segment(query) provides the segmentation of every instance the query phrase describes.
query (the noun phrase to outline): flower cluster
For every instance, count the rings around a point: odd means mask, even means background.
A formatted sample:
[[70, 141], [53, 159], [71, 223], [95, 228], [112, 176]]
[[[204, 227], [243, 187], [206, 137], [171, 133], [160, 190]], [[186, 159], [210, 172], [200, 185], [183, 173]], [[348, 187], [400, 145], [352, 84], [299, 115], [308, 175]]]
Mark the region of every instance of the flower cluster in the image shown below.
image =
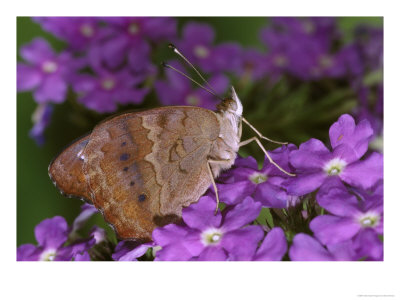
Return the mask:
[[[137, 260], [145, 255], [156, 260], [281, 260], [286, 257], [292, 260], [383, 260], [383, 156], [375, 151], [362, 160], [373, 132], [367, 120], [356, 125], [352, 116], [344, 115], [330, 127], [331, 152], [320, 141], [312, 139], [300, 145], [298, 149], [295, 145], [284, 146], [271, 152], [273, 159], [298, 175], [292, 179], [281, 172], [267, 160], [260, 170], [252, 157], [238, 159], [233, 168], [219, 178], [218, 188], [221, 201], [225, 203], [225, 208], [215, 213], [216, 198], [211, 191], [197, 202], [182, 210], [182, 223], [156, 228], [153, 232], [153, 242], [142, 244], [131, 241], [122, 241], [117, 245], [113, 254], [107, 253], [115, 260]], [[44, 220], [34, 229], [39, 246], [23, 245], [18, 248], [18, 260], [88, 260], [91, 247], [106, 239], [98, 227], [91, 231], [89, 239], [77, 239], [75, 233], [96, 210], [87, 204], [70, 229], [62, 217]], [[261, 210], [269, 210], [276, 218], [271, 225], [264, 218]]]
[[[160, 61], [153, 58], [161, 47], [166, 48], [166, 42], [173, 42], [188, 59], [202, 70], [217, 94], [223, 95], [228, 89], [228, 77], [244, 90], [259, 82], [273, 86], [282, 78], [293, 77], [303, 81], [321, 81], [329, 79], [348, 82], [358, 97], [359, 103], [354, 112], [358, 120], [369, 119], [377, 136], [381, 135], [382, 129], [383, 97], [382, 75], [383, 59], [383, 34], [381, 29], [360, 26], [354, 33], [355, 40], [344, 43], [343, 34], [339, 29], [335, 18], [318, 17], [310, 18], [271, 18], [269, 25], [260, 31], [260, 38], [267, 48], [263, 50], [252, 47], [245, 48], [234, 42], [215, 43], [215, 30], [207, 23], [191, 22], [184, 23], [180, 36], [177, 31], [177, 19], [158, 17], [35, 17], [35, 21], [45, 30], [66, 43], [65, 51], [56, 53], [45, 39], [37, 38], [20, 48], [20, 57], [24, 60], [17, 65], [17, 91], [32, 91], [36, 102], [47, 107], [62, 102], [71, 97], [89, 109], [102, 113], [113, 113], [121, 106], [141, 104], [154, 87], [159, 102], [164, 105], [193, 105], [214, 109], [217, 99], [198, 87], [194, 87], [189, 81], [173, 71], [167, 69], [165, 81], [158, 79]], [[34, 119], [35, 124], [39, 123], [30, 135], [43, 144], [43, 132], [50, 119], [52, 109], [47, 109], [48, 113], [42, 115], [44, 120]], [[167, 62], [189, 75], [191, 71], [175, 61]], [[73, 93], [68, 94], [70, 88]]]
[[18, 247], [17, 252], [17, 260], [22, 261], [88, 261], [92, 259], [90, 254], [96, 246], [101, 244], [106, 241], [106, 235], [104, 229], [94, 226], [90, 231], [87, 238], [82, 238], [78, 232], [83, 227], [85, 223], [97, 210], [91, 205], [86, 204], [82, 206], [82, 211], [75, 220], [70, 228], [63, 217], [59, 216], [44, 220], [35, 227], [35, 235], [38, 245], [28, 244], [24, 244]]
[[[74, 93], [75, 99], [89, 109], [102, 113], [117, 111], [118, 105], [140, 104], [149, 92], [149, 87], [157, 71], [151, 59], [151, 50], [162, 41], [174, 39], [176, 35], [176, 22], [173, 18], [117, 17], [108, 18], [92, 17], [38, 17], [33, 20], [40, 24], [42, 28], [67, 44], [66, 49], [60, 53], [56, 53], [45, 39], [37, 38], [20, 48], [20, 56], [24, 61], [17, 64], [17, 91], [33, 91], [33, 97], [36, 102], [47, 107], [63, 102], [67, 99], [69, 87]], [[39, 144], [43, 142], [44, 123], [48, 123], [51, 115], [48, 108], [47, 114], [43, 114], [43, 119], [35, 120], [35, 124], [42, 124], [32, 129], [32, 136]]]

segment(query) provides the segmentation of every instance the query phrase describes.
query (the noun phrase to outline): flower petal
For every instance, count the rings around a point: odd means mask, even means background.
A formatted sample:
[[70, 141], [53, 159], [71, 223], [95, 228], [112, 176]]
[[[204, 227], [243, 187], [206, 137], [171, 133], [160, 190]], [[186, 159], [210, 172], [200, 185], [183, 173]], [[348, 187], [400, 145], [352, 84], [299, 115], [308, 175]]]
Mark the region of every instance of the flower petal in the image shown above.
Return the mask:
[[246, 197], [242, 202], [238, 204], [231, 210], [227, 212], [224, 218], [223, 224], [220, 228], [225, 232], [237, 229], [251, 222], [258, 217], [261, 210], [261, 203], [255, 201], [250, 197]]
[[229, 256], [231, 260], [251, 260], [254, 255], [259, 242], [263, 237], [263, 231], [260, 226], [252, 225], [245, 228], [232, 231], [229, 232], [224, 235], [221, 241], [221, 246], [229, 252]]
[[17, 67], [17, 90], [20, 91], [26, 91], [34, 89], [40, 83], [41, 79], [41, 73], [35, 68], [18, 62]]
[[297, 169], [310, 171], [311, 170], [319, 170], [323, 168], [324, 164], [330, 157], [330, 152], [322, 142], [316, 139], [311, 139], [306, 142], [301, 144], [298, 150], [292, 150], [289, 156], [290, 160], [290, 163]]
[[138, 244], [137, 242], [129, 241], [122, 241], [117, 244], [114, 254], [113, 253], [112, 257], [114, 260], [123, 261], [135, 261], [140, 257], [146, 253], [148, 249], [154, 246], [154, 243], [152, 243]]
[[255, 256], [253, 260], [260, 261], [278, 261], [282, 260], [282, 259], [285, 254], [287, 250], [287, 243], [284, 231], [279, 227], [275, 227], [267, 234], [264, 240], [261, 245], [257, 251]]
[[242, 167], [258, 170], [258, 164], [255, 158], [251, 156], [245, 157], [247, 158], [238, 157], [235, 161], [234, 167]]
[[52, 248], [57, 249], [67, 241], [69, 232], [67, 223], [63, 217], [59, 216], [55, 216], [55, 217], [44, 220], [35, 227], [35, 236], [37, 241], [39, 245], [46, 249], [47, 248]]
[[223, 43], [215, 47], [212, 52], [212, 58], [213, 64], [210, 64], [210, 68], [206, 68], [204, 71], [212, 72], [231, 71], [236, 71], [240, 69], [241, 57], [241, 49], [239, 45], [234, 43]]
[[45, 39], [41, 38], [35, 38], [32, 42], [28, 44], [21, 47], [20, 52], [21, 57], [28, 62], [34, 64], [39, 64], [45, 60], [47, 59], [51, 59], [54, 55], [53, 49], [52, 49], [50, 45]]
[[333, 151], [333, 157], [343, 160], [348, 164], [358, 160], [360, 158], [358, 158], [356, 153], [353, 148], [346, 144], [339, 144]]
[[376, 233], [373, 229], [364, 229], [355, 237], [354, 242], [354, 247], [361, 257], [371, 258], [375, 260], [383, 260], [383, 244]]
[[326, 179], [326, 175], [325, 175], [322, 170], [314, 173], [302, 174], [298, 174], [296, 177], [288, 179], [284, 184], [288, 192], [288, 194], [292, 195], [301, 196], [311, 192], [315, 190], [321, 186]]
[[[121, 34], [109, 40], [100, 46], [98, 46], [102, 48], [98, 50], [101, 52], [105, 61], [110, 68], [115, 68], [122, 64], [123, 61], [126, 56], [127, 52], [127, 48], [129, 47], [129, 43], [128, 38], [124, 35]], [[98, 62], [93, 61], [92, 64], [96, 66], [98, 65]]]
[[335, 258], [335, 260], [340, 261], [352, 261], [357, 260], [360, 258], [356, 253], [353, 248], [353, 243], [352, 239], [347, 241], [335, 244], [327, 245], [327, 247], [329, 251]]
[[137, 45], [136, 44], [134, 51], [129, 51], [128, 54], [128, 59], [129, 65], [134, 72], [140, 72], [144, 70], [151, 63], [149, 55], [150, 55], [150, 47], [147, 42], [143, 42]]
[[191, 40], [196, 39], [197, 43], [201, 44], [205, 44], [207, 45], [212, 43], [214, 39], [214, 32], [213, 28], [209, 25], [204, 23], [192, 22], [190, 22], [184, 27], [183, 32], [183, 40]]
[[160, 250], [156, 252], [156, 256], [155, 260], [158, 261], [185, 261], [190, 260], [193, 256], [184, 245], [180, 244], [175, 244], [173, 245], [168, 245], [164, 247]]
[[[299, 150], [296, 148], [298, 147], [293, 144], [288, 144], [273, 150], [269, 152], [270, 155], [273, 160], [274, 161], [280, 166], [284, 169], [288, 171], [291, 171], [291, 166], [289, 165], [289, 161], [290, 153], [295, 150]], [[266, 158], [265, 156], [264, 161], [263, 167], [261, 171], [262, 172], [264, 172], [269, 176], [289, 177], [285, 174], [275, 166], [271, 164], [267, 156]]]
[[88, 252], [86, 251], [81, 254], [77, 253], [79, 254], [75, 255], [74, 261], [91, 261], [91, 258]]
[[383, 179], [383, 158], [382, 154], [374, 152], [365, 160], [356, 162], [347, 166], [339, 176], [342, 180], [351, 185], [356, 187], [360, 187], [364, 189], [368, 189], [373, 187], [379, 180]]
[[17, 248], [17, 261], [38, 261], [41, 253], [41, 249], [32, 244], [23, 244]]
[[164, 246], [170, 244], [172, 244], [178, 241], [187, 235], [189, 231], [187, 228], [173, 224], [169, 224], [165, 226], [157, 228], [153, 230], [152, 237], [155, 243], [160, 246]]
[[314, 233], [315, 236], [324, 244], [333, 244], [345, 241], [350, 239], [356, 235], [359, 231], [361, 227], [353, 218], [345, 218], [327, 215], [323, 215], [315, 217], [310, 223], [310, 228]]
[[287, 193], [281, 188], [277, 186], [271, 184], [267, 181], [258, 185], [255, 192], [253, 197], [255, 201], [259, 201], [263, 207], [282, 208], [287, 208]]
[[256, 189], [256, 185], [248, 180], [242, 181], [232, 183], [222, 184], [217, 184], [217, 187], [219, 195], [220, 201], [225, 203], [229, 205], [235, 205], [239, 203], [247, 196], [251, 196]]
[[210, 227], [214, 227], [216, 228], [220, 226], [221, 222], [221, 215], [219, 211], [215, 214], [216, 205], [216, 201], [213, 197], [205, 196], [200, 198], [198, 202], [193, 204], [188, 207], [183, 209], [182, 213], [182, 217], [184, 221], [189, 227], [197, 229], [202, 231]]
[[346, 144], [353, 148], [357, 155], [357, 158], [361, 158], [365, 153], [368, 149], [368, 144], [373, 134], [373, 131], [370, 124], [367, 120], [361, 121], [356, 127], [353, 117], [347, 114], [343, 114], [330, 128], [329, 133], [332, 148], [336, 148], [337, 146], [342, 144]]
[[307, 234], [299, 233], [294, 237], [292, 246], [289, 250], [289, 256], [292, 261], [331, 261], [335, 259], [332, 256], [317, 240]]
[[56, 74], [45, 77], [41, 84], [39, 86], [34, 93], [34, 98], [37, 102], [41, 103], [46, 102], [51, 102], [60, 103], [65, 100], [66, 96], [67, 89], [67, 85], [63, 78], [62, 78]]
[[88, 219], [93, 215], [99, 211], [92, 205], [86, 203], [81, 206], [81, 212], [75, 219], [73, 223], [72, 230], [72, 232], [76, 231], [82, 228]]
[[318, 193], [316, 198], [319, 205], [333, 214], [339, 216], [345, 216], [350, 217], [356, 215], [359, 211], [357, 198], [353, 195], [348, 192], [344, 187], [336, 187], [332, 186], [326, 190], [321, 187], [321, 189]]
[[184, 227], [173, 224], [169, 224], [160, 228], [156, 228], [153, 232], [152, 236], [155, 243], [163, 248], [159, 251], [158, 251], [156, 256], [161, 258], [160, 260], [168, 259], [175, 260], [181, 260], [176, 256], [183, 255], [182, 260], [186, 260], [194, 256], [197, 256], [205, 248], [201, 241], [201, 235], [200, 231], [194, 230]]
[[213, 246], [214, 247], [206, 247], [202, 253], [200, 255], [197, 260], [202, 261], [225, 261], [227, 258], [227, 256], [225, 252], [222, 248]]

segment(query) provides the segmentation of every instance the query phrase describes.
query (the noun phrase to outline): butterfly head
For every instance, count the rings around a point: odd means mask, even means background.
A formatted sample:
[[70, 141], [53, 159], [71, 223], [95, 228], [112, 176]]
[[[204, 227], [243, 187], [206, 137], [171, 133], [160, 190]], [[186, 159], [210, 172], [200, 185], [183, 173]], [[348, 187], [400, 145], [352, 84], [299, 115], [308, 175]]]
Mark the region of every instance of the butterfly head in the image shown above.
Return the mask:
[[217, 107], [218, 111], [228, 112], [233, 114], [237, 116], [237, 117], [241, 117], [243, 112], [243, 107], [241, 102], [235, 91], [234, 87], [232, 85], [231, 90], [231, 97], [224, 99]]

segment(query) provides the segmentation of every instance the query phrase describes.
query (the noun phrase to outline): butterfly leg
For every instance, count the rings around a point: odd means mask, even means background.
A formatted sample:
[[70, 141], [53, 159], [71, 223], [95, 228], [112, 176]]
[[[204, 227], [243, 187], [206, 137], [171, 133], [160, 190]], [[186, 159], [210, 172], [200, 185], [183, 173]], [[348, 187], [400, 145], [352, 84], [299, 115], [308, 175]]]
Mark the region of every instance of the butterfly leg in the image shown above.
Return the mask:
[[219, 202], [219, 197], [217, 187], [214, 178], [211, 168], [210, 163], [217, 164], [223, 164], [228, 162], [230, 160], [219, 160], [221, 161], [215, 160], [208, 160], [207, 162], [207, 166], [208, 170], [216, 196], [216, 201], [217, 201], [216, 205], [216, 209], [215, 214], [218, 212]]
[[279, 142], [268, 138], [264, 136], [254, 127], [243, 117], [242, 118], [243, 122], [245, 122], [258, 136], [262, 139], [264, 139], [273, 143], [285, 145], [286, 144], [288, 144], [288, 142]]
[[257, 137], [253, 137], [249, 139], [241, 142], [239, 144], [239, 148], [243, 146], [248, 144], [253, 141], [256, 141], [259, 146], [265, 154], [270, 162], [272, 164], [278, 168], [281, 171], [286, 174], [290, 176], [297, 176], [294, 174], [290, 173], [286, 171], [281, 167], [274, 161], [272, 159], [260, 141]]

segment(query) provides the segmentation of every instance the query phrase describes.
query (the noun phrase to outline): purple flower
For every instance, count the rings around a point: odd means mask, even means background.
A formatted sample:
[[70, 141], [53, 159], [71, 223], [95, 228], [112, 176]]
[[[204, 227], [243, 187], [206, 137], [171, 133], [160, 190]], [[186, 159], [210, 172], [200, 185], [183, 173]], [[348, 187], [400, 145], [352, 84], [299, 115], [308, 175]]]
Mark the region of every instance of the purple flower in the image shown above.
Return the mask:
[[[256, 160], [250, 156], [246, 158], [238, 158], [235, 162], [234, 167], [226, 173], [222, 174], [218, 180], [219, 184], [217, 186], [219, 193], [220, 200], [229, 205], [233, 205], [239, 203], [247, 196], [251, 196], [255, 201], [260, 202], [264, 207], [286, 208], [289, 204], [289, 198], [285, 190], [281, 185], [288, 176], [271, 164], [267, 158], [265, 158], [264, 165], [260, 171], [259, 169]], [[270, 152], [271, 157], [283, 168], [289, 170], [289, 153], [297, 148], [293, 145], [289, 145], [274, 150]]]
[[[166, 69], [167, 81], [157, 81], [155, 85], [156, 92], [163, 105], [184, 105], [197, 106], [214, 110], [219, 101], [215, 96], [200, 88], [193, 88], [191, 82], [180, 74], [170, 69]], [[209, 83], [218, 94], [223, 94], [227, 89], [229, 82], [227, 78], [223, 75], [215, 75], [209, 79]], [[180, 70], [184, 70], [181, 64], [175, 62], [171, 62], [170, 65]]]
[[33, 20], [41, 25], [43, 29], [51, 33], [58, 38], [67, 42], [72, 50], [77, 51], [81, 51], [85, 50], [97, 39], [102, 36], [103, 27], [100, 26], [99, 18], [93, 17], [34, 17]]
[[278, 261], [282, 260], [282, 259], [285, 254], [287, 250], [287, 243], [284, 231], [279, 227], [275, 227], [267, 234], [264, 240], [260, 246], [257, 250], [253, 260], [260, 261]]
[[257, 217], [262, 206], [248, 197], [241, 203], [230, 209], [226, 209], [222, 214], [219, 212], [215, 215], [215, 207], [216, 203], [214, 198], [205, 196], [200, 199], [198, 203], [193, 204], [187, 208], [183, 209], [182, 216], [185, 225], [170, 224], [153, 230], [153, 241], [162, 248], [156, 254], [156, 260], [251, 260], [255, 253], [258, 242], [263, 238], [263, 230], [258, 226], [252, 225], [246, 226]]
[[360, 53], [366, 69], [372, 71], [383, 68], [383, 32], [382, 28], [375, 28], [368, 26], [361, 26], [355, 29], [355, 34], [356, 44]]
[[139, 88], [135, 86], [142, 81], [142, 77], [135, 77], [126, 68], [116, 72], [111, 72], [105, 69], [96, 69], [96, 76], [85, 74], [77, 74], [71, 79], [73, 88], [78, 94], [78, 101], [82, 103], [87, 107], [98, 112], [112, 112], [116, 110], [118, 104], [124, 105], [133, 103], [138, 104], [142, 102], [149, 90], [146, 88]]
[[303, 233], [299, 233], [294, 237], [292, 245], [289, 250], [289, 256], [292, 261], [350, 261], [359, 259], [361, 257], [358, 257], [352, 248], [352, 245], [350, 241], [340, 243], [333, 245], [328, 245], [326, 249], [318, 240], [308, 235]]
[[114, 254], [112, 256], [113, 259], [117, 261], [137, 261], [137, 259], [145, 254], [150, 247], [156, 246], [152, 242], [150, 243], [140, 244], [134, 241], [122, 241], [117, 244]]
[[30, 137], [34, 139], [36, 143], [40, 146], [44, 144], [44, 132], [47, 126], [49, 125], [53, 111], [53, 106], [50, 104], [46, 104], [42, 103], [44, 104], [39, 104], [34, 113], [32, 117], [34, 124], [33, 128], [31, 129], [29, 133]]
[[183, 27], [183, 39], [178, 43], [178, 47], [183, 54], [195, 65], [197, 65], [206, 72], [234, 71], [240, 69], [241, 59], [241, 49], [239, 45], [232, 43], [223, 43], [216, 46], [213, 43], [215, 34], [213, 28], [209, 25], [204, 23], [190, 22]]
[[86, 203], [81, 206], [81, 212], [75, 219], [73, 223], [71, 231], [74, 232], [75, 232], [82, 228], [84, 225], [88, 220], [90, 218], [96, 213], [98, 213], [98, 210], [92, 205]]
[[337, 122], [332, 125], [329, 132], [331, 144], [333, 151], [328, 150], [322, 142], [316, 139], [312, 139], [300, 145], [299, 150], [295, 150], [290, 153], [290, 163], [296, 170], [297, 176], [288, 180], [285, 185], [289, 194], [300, 196], [311, 192], [329, 182], [341, 180], [349, 185], [366, 189], [370, 188], [379, 180], [383, 178], [383, 158], [381, 154], [377, 153], [373, 153], [364, 160], [359, 160], [366, 152], [368, 148], [368, 143], [372, 135], [372, 130], [368, 121], [363, 120], [356, 126], [353, 118], [349, 115], [342, 115]]
[[68, 227], [67, 223], [63, 217], [57, 216], [50, 219], [45, 219], [35, 227], [35, 236], [39, 246], [28, 244], [21, 245], [17, 250], [17, 261], [34, 261], [38, 260], [47, 261], [68, 261], [75, 257], [78, 253], [83, 254], [83, 252], [88, 250], [95, 242], [93, 239], [81, 241], [77, 243], [66, 245], [70, 231]]
[[322, 77], [338, 77], [343, 76], [349, 73], [354, 74], [359, 74], [362, 67], [358, 54], [355, 49], [346, 47], [335, 53], [331, 50], [335, 42], [339, 36], [336, 26], [336, 20], [333, 18], [273, 18], [271, 26], [264, 29], [261, 34], [261, 38], [268, 48], [267, 62], [269, 71], [275, 78], [284, 72], [288, 73], [304, 80], [318, 79]]
[[[356, 118], [360, 120], [367, 119], [371, 124], [374, 131], [375, 136], [381, 135], [383, 130], [383, 97], [384, 99], [383, 90], [383, 85], [382, 83], [373, 89], [364, 85], [361, 85], [356, 88], [358, 96], [359, 104], [356, 108]], [[371, 107], [371, 103], [370, 99], [376, 99], [375, 103]], [[372, 90], [376, 89], [375, 94]]]
[[237, 72], [238, 76], [246, 80], [258, 80], [265, 76], [268, 70], [268, 64], [267, 59], [265, 54], [254, 48], [250, 48], [243, 51], [242, 55], [242, 59], [240, 68]]
[[176, 22], [173, 18], [157, 17], [110, 17], [101, 19], [107, 24], [107, 35], [92, 48], [101, 48], [96, 50], [101, 53], [102, 59], [108, 67], [115, 68], [122, 65], [126, 58], [130, 66], [136, 73], [146, 69], [150, 63], [150, 47], [149, 42], [158, 42], [161, 40], [174, 38], [176, 33]]
[[20, 50], [20, 56], [28, 63], [17, 63], [17, 91], [27, 91], [34, 90], [34, 99], [39, 103], [52, 102], [59, 103], [65, 101], [68, 84], [68, 80], [72, 73], [76, 71], [81, 65], [71, 57], [70, 53], [64, 52], [58, 55], [56, 54], [46, 40], [39, 38], [35, 38], [30, 44], [23, 46]]
[[348, 192], [344, 186], [332, 187], [326, 192], [317, 194], [317, 203], [333, 215], [324, 215], [318, 216], [311, 221], [310, 228], [318, 239], [325, 245], [330, 245], [352, 240], [355, 242], [355, 251], [362, 256], [367, 256], [376, 259], [381, 259], [383, 255], [383, 248], [382, 243], [378, 236], [383, 234], [383, 200], [382, 195], [378, 194], [369, 196], [365, 193], [362, 201], [358, 201], [356, 197]]

